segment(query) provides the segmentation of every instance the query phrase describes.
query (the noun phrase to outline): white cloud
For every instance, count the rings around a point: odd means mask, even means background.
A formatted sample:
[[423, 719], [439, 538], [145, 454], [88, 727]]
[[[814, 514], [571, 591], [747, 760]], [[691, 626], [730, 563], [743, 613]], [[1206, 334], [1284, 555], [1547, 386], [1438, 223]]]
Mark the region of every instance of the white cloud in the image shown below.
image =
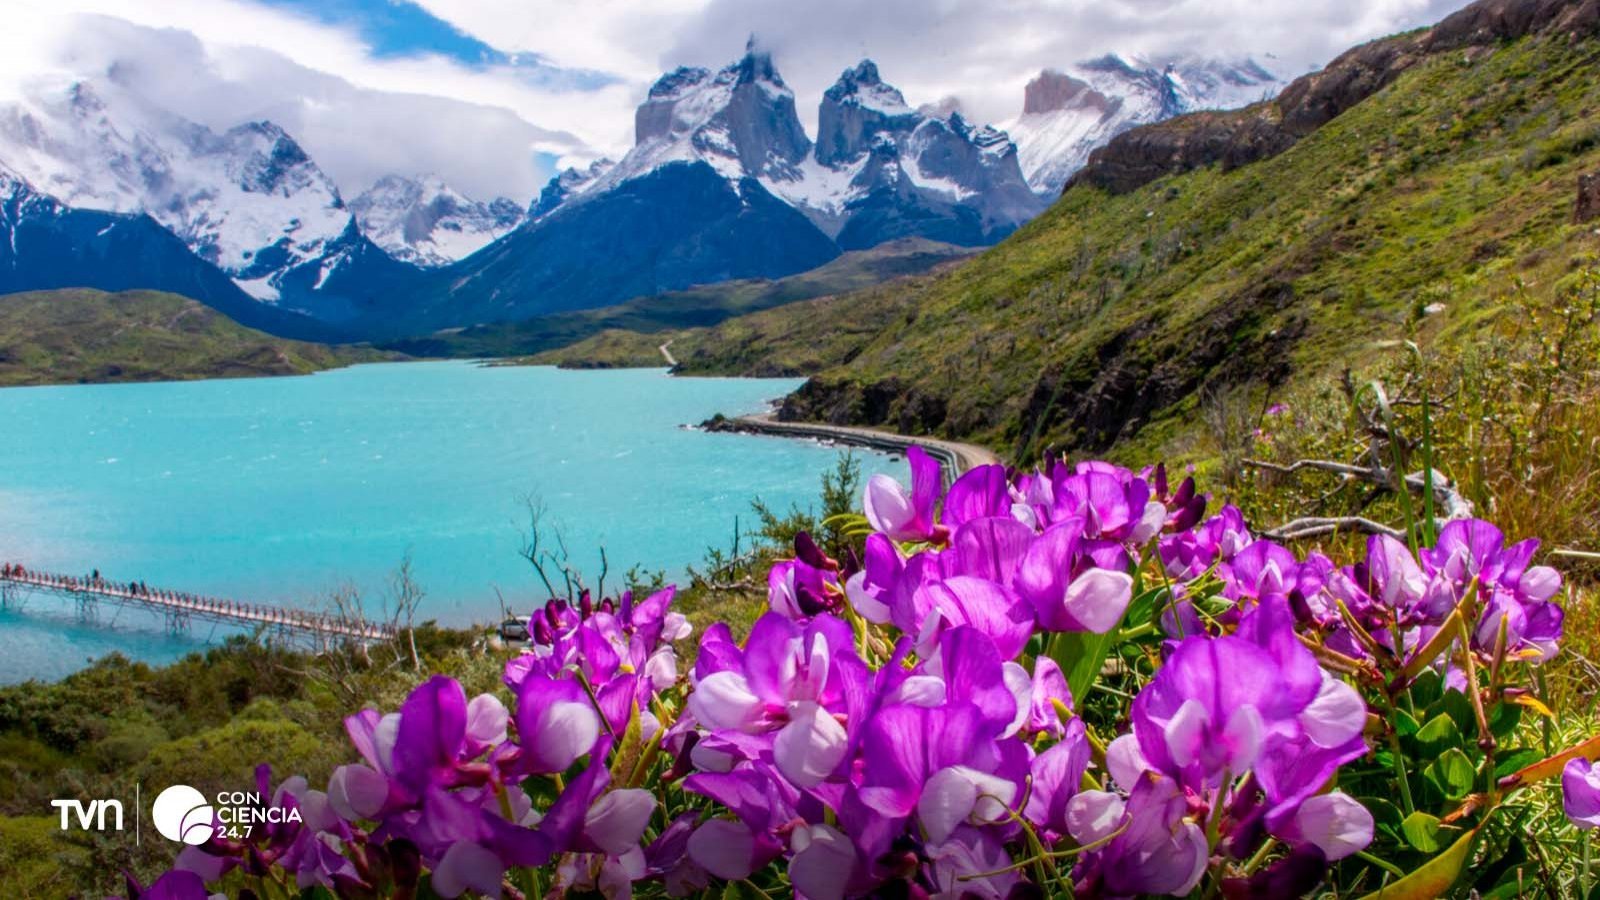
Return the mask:
[[913, 104], [955, 95], [978, 121], [1001, 121], [1020, 113], [1023, 85], [1043, 68], [1062, 66], [1110, 52], [1157, 55], [1192, 53], [1205, 56], [1253, 55], [1282, 75], [1297, 76], [1358, 42], [1433, 21], [1468, 0], [1036, 0], [874, 0], [869, 5], [847, 0], [714, 0], [678, 33], [667, 57], [702, 60], [728, 55], [745, 34], [755, 32], [772, 48], [786, 80], [796, 88], [801, 109], [811, 110], [837, 74], [863, 56], [877, 60], [885, 79], [901, 88]]
[[113, 70], [157, 103], [217, 129], [251, 119], [270, 118], [289, 130], [350, 196], [384, 173], [435, 171], [468, 194], [530, 200], [550, 173], [533, 160], [539, 152], [578, 162], [623, 145], [631, 138], [631, 112], [638, 92], [626, 83], [578, 93], [541, 88], [510, 67], [475, 70], [438, 56], [378, 59], [351, 33], [236, 0], [128, 0], [23, 0], [0, 35], [0, 95], [11, 92], [30, 76], [49, 71], [100, 78]]
[[1107, 53], [1254, 55], [1283, 75], [1298, 75], [1359, 41], [1434, 21], [1467, 0], [871, 0], [416, 0], [427, 11], [500, 51], [534, 53], [553, 66], [611, 74], [615, 82], [592, 90], [551, 89], [512, 67], [469, 67], [441, 56], [378, 57], [357, 33], [242, 0], [8, 0], [7, 29], [0, 33], [0, 91], [46, 66], [101, 72], [114, 63], [161, 102], [217, 128], [249, 118], [271, 117], [295, 134], [349, 194], [384, 172], [434, 170], [473, 195], [501, 193], [527, 200], [543, 176], [528, 159], [539, 150], [573, 162], [625, 151], [632, 141], [632, 111], [658, 73], [682, 63], [717, 67], [736, 58], [750, 32], [771, 48], [809, 126], [822, 92], [848, 66], [869, 55], [914, 104], [956, 95], [976, 120], [1001, 121], [1018, 113], [1024, 83], [1040, 70]]

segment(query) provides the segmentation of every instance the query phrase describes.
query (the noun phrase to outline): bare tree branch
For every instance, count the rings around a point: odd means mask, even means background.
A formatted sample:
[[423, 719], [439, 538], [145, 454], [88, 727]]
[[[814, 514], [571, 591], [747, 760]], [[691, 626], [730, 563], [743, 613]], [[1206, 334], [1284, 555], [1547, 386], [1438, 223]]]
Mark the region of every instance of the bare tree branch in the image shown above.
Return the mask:
[[1344, 531], [1353, 531], [1370, 534], [1381, 534], [1400, 539], [1404, 538], [1403, 532], [1365, 517], [1357, 516], [1339, 516], [1335, 517], [1304, 517], [1293, 520], [1261, 533], [1262, 538], [1279, 541], [1288, 541], [1306, 539]]
[[[1368, 467], [1328, 460], [1304, 459], [1285, 464], [1246, 458], [1241, 464], [1245, 467], [1287, 475], [1307, 470], [1336, 475], [1347, 481], [1359, 481], [1390, 490], [1399, 490], [1399, 485], [1391, 470], [1378, 466]], [[1342, 530], [1355, 530], [1371, 534], [1385, 534], [1395, 537], [1404, 537], [1404, 531], [1360, 516], [1338, 517], [1306, 517], [1297, 519], [1263, 532], [1264, 537], [1279, 540], [1293, 540], [1319, 536]], [[1457, 491], [1446, 476], [1434, 470], [1431, 481], [1434, 497], [1440, 511], [1439, 522], [1469, 518], [1473, 515], [1473, 504]], [[1405, 476], [1403, 480], [1406, 489], [1420, 494], [1428, 491], [1430, 480], [1426, 472], [1417, 472]]]

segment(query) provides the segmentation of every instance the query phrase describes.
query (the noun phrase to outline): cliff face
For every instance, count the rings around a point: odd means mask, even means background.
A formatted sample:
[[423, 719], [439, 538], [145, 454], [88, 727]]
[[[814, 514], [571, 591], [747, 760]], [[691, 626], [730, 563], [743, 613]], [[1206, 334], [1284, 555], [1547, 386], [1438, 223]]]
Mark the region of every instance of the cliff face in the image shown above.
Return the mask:
[[1420, 61], [1450, 51], [1485, 52], [1499, 43], [1536, 33], [1566, 35], [1572, 39], [1600, 32], [1600, 0], [1480, 0], [1423, 31], [1378, 40], [1348, 50], [1319, 71], [1296, 79], [1274, 99], [1236, 111], [1197, 113], [1126, 131], [1092, 154], [1087, 165], [1068, 181], [1064, 190], [1083, 183], [1115, 193], [1127, 193], [1161, 177], [1218, 163], [1226, 170], [1276, 155], [1347, 110], [1381, 90]]

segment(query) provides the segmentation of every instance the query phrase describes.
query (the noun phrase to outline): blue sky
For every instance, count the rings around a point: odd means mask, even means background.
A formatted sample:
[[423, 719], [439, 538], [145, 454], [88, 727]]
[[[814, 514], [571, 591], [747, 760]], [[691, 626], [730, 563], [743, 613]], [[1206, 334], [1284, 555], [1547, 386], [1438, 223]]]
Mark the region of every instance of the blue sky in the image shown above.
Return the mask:
[[435, 56], [445, 57], [473, 70], [511, 69], [537, 85], [574, 90], [591, 90], [617, 81], [616, 76], [593, 70], [565, 69], [548, 64], [539, 54], [530, 52], [507, 52], [494, 47], [409, 0], [258, 0], [262, 6], [284, 10], [319, 22], [327, 26], [352, 30], [364, 40], [375, 60]]
[[869, 56], [914, 105], [956, 98], [971, 120], [1002, 123], [1020, 111], [1023, 87], [1038, 71], [1109, 53], [1261, 58], [1281, 76], [1294, 77], [1366, 39], [1436, 21], [1465, 0], [779, 0], [7, 0], [7, 28], [0, 32], [0, 99], [45, 71], [92, 78], [112, 72], [169, 110], [220, 129], [249, 118], [271, 118], [292, 133], [351, 196], [383, 174], [434, 172], [473, 196], [531, 199], [556, 167], [624, 153], [631, 147], [633, 112], [658, 74], [679, 65], [720, 66], [736, 58], [752, 32], [772, 51], [808, 128], [821, 94], [844, 69]]

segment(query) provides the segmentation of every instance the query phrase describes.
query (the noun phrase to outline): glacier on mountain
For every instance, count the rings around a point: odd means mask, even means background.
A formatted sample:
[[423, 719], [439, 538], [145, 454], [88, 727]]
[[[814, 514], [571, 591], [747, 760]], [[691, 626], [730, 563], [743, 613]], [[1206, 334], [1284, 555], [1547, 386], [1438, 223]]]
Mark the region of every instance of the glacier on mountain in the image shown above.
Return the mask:
[[1193, 58], [1154, 60], [1111, 54], [1059, 70], [1047, 69], [1027, 84], [1022, 114], [1003, 125], [1018, 147], [1019, 163], [1032, 189], [1054, 197], [1072, 174], [1084, 166], [1091, 152], [1125, 130], [1198, 110], [1235, 108], [1272, 97], [1287, 82], [1251, 59], [1231, 62]]
[[367, 238], [396, 259], [426, 267], [446, 265], [470, 255], [520, 225], [528, 212], [516, 202], [501, 196], [487, 202], [474, 200], [456, 191], [437, 176], [432, 174], [410, 177], [388, 174], [347, 204]]
[[145, 212], [169, 229], [202, 258], [220, 267], [260, 300], [277, 301], [281, 273], [322, 256], [328, 244], [343, 234], [351, 218], [335, 186], [292, 138], [271, 122], [249, 122], [220, 133], [152, 106], [115, 85], [45, 78], [28, 85], [21, 99], [0, 108], [0, 159], [37, 189], [72, 207], [122, 213]]

